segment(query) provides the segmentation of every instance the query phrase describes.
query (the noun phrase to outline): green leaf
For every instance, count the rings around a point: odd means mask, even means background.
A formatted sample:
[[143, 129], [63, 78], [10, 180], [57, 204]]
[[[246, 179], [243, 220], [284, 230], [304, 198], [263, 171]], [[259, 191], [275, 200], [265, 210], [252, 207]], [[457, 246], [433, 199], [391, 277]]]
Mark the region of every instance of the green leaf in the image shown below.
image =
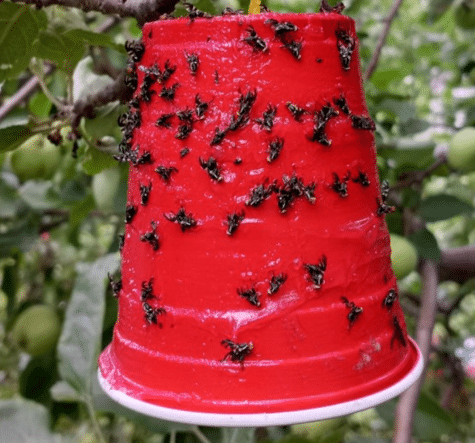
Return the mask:
[[419, 257], [439, 262], [441, 253], [436, 239], [432, 233], [428, 229], [424, 229], [412, 234], [408, 239], [414, 244], [417, 249]]
[[89, 146], [88, 146], [82, 160], [82, 166], [85, 172], [90, 175], [94, 175], [98, 173], [104, 169], [109, 168], [116, 165], [116, 162], [112, 156]]
[[33, 210], [42, 211], [58, 207], [61, 202], [53, 189], [53, 183], [50, 181], [43, 181], [29, 180], [19, 188], [19, 197]]
[[58, 370], [63, 380], [67, 382], [79, 392], [88, 394], [92, 392], [92, 379], [96, 377], [97, 360], [101, 345], [102, 329], [105, 307], [106, 282], [108, 273], [113, 273], [119, 268], [119, 256], [115, 254], [110, 254], [90, 263], [78, 263], [76, 279], [73, 290], [67, 309], [64, 323], [58, 346]]
[[81, 401], [81, 397], [77, 390], [68, 383], [64, 381], [59, 381], [50, 388], [50, 392], [53, 399], [58, 402], [77, 402]]
[[450, 433], [454, 428], [454, 422], [451, 416], [433, 399], [425, 393], [421, 393], [418, 402], [416, 412], [414, 419], [414, 434], [422, 440], [430, 440], [439, 439], [442, 435]]
[[32, 9], [28, 6], [4, 2], [0, 4], [0, 81], [10, 78], [14, 78], [26, 68], [31, 58], [34, 54], [34, 43], [38, 36], [39, 31], [47, 26], [47, 19], [44, 12]]
[[0, 153], [10, 151], [15, 149], [28, 139], [32, 134], [31, 130], [27, 126], [19, 125], [11, 126], [0, 129]]
[[7, 184], [2, 180], [0, 180], [0, 218], [12, 218], [16, 215], [19, 205], [16, 189], [13, 188]]
[[419, 210], [422, 217], [428, 222], [433, 222], [447, 219], [462, 214], [469, 214], [474, 211], [474, 207], [468, 203], [464, 202], [453, 196], [445, 194], [439, 194], [441, 195], [432, 196], [422, 200]]
[[430, 125], [427, 121], [413, 118], [409, 118], [408, 120], [400, 125], [400, 130], [402, 135], [405, 136], [412, 135], [423, 131], [429, 128], [431, 126]]
[[37, 53], [38, 57], [53, 62], [61, 69], [71, 75], [77, 64], [84, 55], [85, 49], [84, 45], [79, 45], [71, 38], [64, 34], [53, 33], [53, 32], [42, 30], [39, 34], [39, 41], [37, 49]]
[[63, 35], [74, 41], [78, 45], [82, 45], [86, 44], [94, 46], [103, 47], [109, 47], [114, 49], [122, 53], [126, 53], [124, 45], [120, 45], [115, 43], [109, 35], [105, 34], [101, 34], [86, 30], [82, 29], [73, 29], [67, 31], [63, 33]]
[[88, 95], [93, 95], [103, 90], [107, 86], [115, 81], [106, 75], [98, 75], [93, 71], [94, 67], [93, 61], [91, 57], [87, 56], [77, 64], [73, 74], [73, 97], [74, 101], [86, 99]]
[[31, 113], [39, 117], [48, 117], [52, 107], [52, 104], [48, 97], [42, 92], [38, 92], [31, 98], [28, 104], [28, 107]]
[[5, 256], [10, 254], [12, 250], [16, 250], [25, 251], [29, 250], [38, 237], [38, 219], [30, 216], [25, 216], [18, 221], [10, 228], [0, 234], [0, 256]]
[[50, 417], [48, 409], [42, 405], [38, 403], [19, 398], [0, 401], [0, 439], [2, 443], [59, 443], [61, 440], [59, 435], [50, 431]]

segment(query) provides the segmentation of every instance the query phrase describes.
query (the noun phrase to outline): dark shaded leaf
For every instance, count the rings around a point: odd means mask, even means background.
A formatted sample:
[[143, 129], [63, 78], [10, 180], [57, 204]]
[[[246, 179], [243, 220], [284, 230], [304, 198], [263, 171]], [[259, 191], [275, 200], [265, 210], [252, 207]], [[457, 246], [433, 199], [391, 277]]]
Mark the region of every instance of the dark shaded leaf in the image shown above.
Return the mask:
[[437, 241], [433, 234], [427, 229], [424, 229], [412, 234], [409, 238], [416, 248], [418, 252], [419, 257], [435, 261], [439, 261], [441, 253], [437, 243]]
[[96, 377], [97, 359], [101, 345], [102, 328], [105, 308], [105, 296], [108, 278], [108, 273], [113, 274], [119, 266], [119, 256], [115, 254], [110, 254], [90, 263], [77, 263], [77, 275], [74, 287], [66, 312], [64, 324], [58, 345], [58, 369], [62, 378], [81, 393], [91, 393], [91, 388], [92, 379]]
[[10, 151], [15, 149], [28, 139], [32, 134], [31, 130], [27, 126], [19, 125], [11, 126], [0, 129], [0, 153]]
[[0, 436], [2, 443], [60, 443], [61, 440], [59, 435], [55, 434], [50, 431], [50, 417], [48, 409], [42, 405], [33, 401], [25, 400], [21, 398], [0, 401]]
[[35, 10], [28, 6], [15, 4], [6, 2], [0, 3], [0, 81], [10, 78], [13, 78], [23, 71], [28, 65], [31, 57], [35, 55], [34, 50], [34, 44], [41, 29], [45, 28], [47, 24], [46, 14], [42, 11]]
[[447, 219], [462, 214], [469, 214], [474, 211], [475, 208], [471, 205], [458, 199], [457, 197], [445, 194], [432, 196], [422, 200], [419, 210], [422, 217], [428, 222], [433, 222]]

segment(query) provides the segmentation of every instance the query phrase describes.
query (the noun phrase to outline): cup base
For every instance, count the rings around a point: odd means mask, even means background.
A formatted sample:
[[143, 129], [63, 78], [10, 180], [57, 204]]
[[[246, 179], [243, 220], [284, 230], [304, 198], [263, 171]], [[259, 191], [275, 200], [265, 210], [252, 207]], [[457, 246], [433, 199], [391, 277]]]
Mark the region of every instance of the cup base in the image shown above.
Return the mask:
[[112, 388], [106, 378], [105, 379], [98, 369], [98, 378], [101, 386], [105, 393], [118, 403], [128, 408], [149, 416], [169, 421], [194, 425], [221, 427], [260, 427], [295, 424], [322, 420], [347, 415], [370, 408], [394, 398], [406, 390], [418, 379], [422, 372], [424, 364], [422, 356], [415, 342], [409, 337], [409, 345], [417, 356], [415, 364], [403, 378], [389, 387], [369, 395], [352, 400], [322, 407], [280, 412], [264, 413], [213, 413], [182, 410], [151, 404], [133, 397], [121, 391]]

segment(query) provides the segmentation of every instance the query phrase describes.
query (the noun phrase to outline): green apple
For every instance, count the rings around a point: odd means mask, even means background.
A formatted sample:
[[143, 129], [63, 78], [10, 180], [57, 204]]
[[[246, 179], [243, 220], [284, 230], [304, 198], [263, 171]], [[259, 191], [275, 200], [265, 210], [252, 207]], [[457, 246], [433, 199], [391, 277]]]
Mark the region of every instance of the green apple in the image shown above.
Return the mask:
[[61, 323], [58, 314], [52, 307], [45, 305], [33, 305], [21, 312], [14, 324], [12, 330], [12, 337], [17, 344], [26, 352], [33, 356], [37, 356], [45, 354], [53, 350], [55, 347], [59, 337], [61, 328]]
[[453, 168], [465, 172], [475, 171], [475, 127], [468, 127], [461, 130], [454, 135], [450, 141], [447, 156], [448, 164]]
[[316, 440], [324, 436], [329, 433], [334, 431], [342, 426], [345, 422], [344, 418], [339, 417], [331, 419], [314, 422], [299, 424], [292, 425], [290, 428], [292, 434], [298, 435], [306, 438], [310, 440]]
[[455, 16], [455, 21], [456, 25], [463, 29], [469, 30], [473, 30], [475, 27], [475, 0], [463, 0], [461, 4], [457, 6], [454, 12]]
[[59, 148], [51, 143], [44, 134], [36, 134], [31, 137], [17, 149], [13, 152], [10, 158], [12, 170], [22, 182], [27, 180], [44, 178], [45, 179], [50, 179], [58, 167], [61, 160], [61, 153]]
[[116, 167], [105, 169], [92, 177], [92, 190], [94, 199], [98, 208], [103, 211], [111, 211], [114, 206], [114, 199], [117, 193], [120, 182], [120, 169]]
[[401, 279], [405, 277], [417, 268], [418, 262], [418, 257], [417, 250], [411, 242], [404, 237], [394, 234], [390, 234], [391, 254], [391, 260], [393, 269], [397, 279]]

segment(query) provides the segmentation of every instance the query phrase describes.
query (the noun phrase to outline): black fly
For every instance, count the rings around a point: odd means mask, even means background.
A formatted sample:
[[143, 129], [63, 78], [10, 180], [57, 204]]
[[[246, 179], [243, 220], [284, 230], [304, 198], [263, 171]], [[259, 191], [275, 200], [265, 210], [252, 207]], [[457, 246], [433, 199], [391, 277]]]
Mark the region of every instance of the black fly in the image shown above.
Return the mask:
[[133, 219], [137, 212], [137, 207], [132, 205], [128, 205], [126, 208], [126, 217], [125, 222], [127, 223], [131, 223]]
[[165, 100], [170, 101], [172, 101], [174, 99], [176, 90], [179, 85], [178, 83], [173, 84], [170, 88], [165, 88], [167, 87], [163, 86], [159, 94], [159, 96]]
[[156, 224], [153, 220], [151, 223], [152, 229], [152, 231], [146, 233], [141, 236], [140, 239], [143, 242], [147, 242], [151, 245], [153, 250], [156, 251], [158, 250], [160, 246], [159, 241], [159, 237], [156, 232]]
[[251, 354], [252, 350], [253, 350], [254, 346], [252, 342], [248, 343], [236, 343], [229, 339], [221, 340], [221, 344], [229, 349], [229, 351], [224, 357], [221, 361], [226, 361], [229, 357], [231, 361], [240, 363], [242, 369], [244, 366], [244, 359]]
[[342, 112], [348, 115], [350, 115], [351, 114], [346, 100], [342, 93], [338, 98], [334, 98], [333, 102]]
[[342, 2], [337, 3], [333, 8], [331, 5], [326, 1], [328, 0], [322, 0], [319, 12], [322, 13], [337, 13], [339, 14], [344, 10], [345, 6]]
[[209, 106], [209, 102], [204, 102], [200, 100], [199, 94], [196, 94], [195, 99], [195, 111], [196, 115], [200, 120], [203, 116], [204, 118], [204, 113], [205, 113]]
[[150, 181], [149, 185], [142, 185], [141, 183], [140, 187], [141, 203], [142, 205], [146, 205], [148, 201], [152, 185]]
[[198, 55], [196, 53], [188, 54], [185, 53], [186, 58], [192, 75], [196, 75], [198, 68], [200, 62], [199, 61]]
[[190, 20], [194, 20], [196, 18], [211, 18], [212, 16], [208, 13], [205, 12], [198, 9], [193, 5], [187, 2], [183, 2], [182, 4], [184, 5], [190, 19]]
[[370, 186], [370, 182], [366, 173], [365, 173], [360, 170], [357, 177], [353, 178], [352, 181], [356, 183], [360, 183], [363, 187], [367, 187]]
[[161, 325], [158, 321], [158, 316], [166, 313], [165, 309], [160, 307], [158, 308], [153, 308], [149, 303], [145, 302], [142, 305], [145, 314], [144, 316], [146, 321], [150, 324], [158, 324], [160, 327]]
[[341, 297], [341, 300], [350, 311], [347, 316], [349, 323], [349, 327], [351, 327], [363, 311], [363, 308], [361, 307], [356, 306], [354, 302], [349, 301], [346, 297]]
[[361, 116], [351, 115], [352, 125], [354, 128], [359, 129], [374, 131], [376, 128], [374, 121], [370, 118], [369, 117]]
[[141, 301], [142, 303], [147, 301], [154, 297], [153, 290], [153, 278], [151, 278], [148, 282], [144, 281], [142, 281], [141, 286]]
[[218, 166], [216, 161], [213, 157], [209, 157], [208, 161], [200, 157], [199, 160], [201, 167], [205, 170], [206, 170], [211, 179], [218, 181], [218, 182], [222, 180]]
[[244, 219], [245, 215], [244, 211], [238, 212], [240, 213], [234, 212], [232, 213], [227, 215], [227, 223], [228, 227], [226, 231], [227, 234], [231, 236], [236, 231], [243, 219]]
[[347, 197], [348, 195], [348, 186], [347, 188], [349, 177], [349, 173], [341, 179], [343, 180], [341, 182], [338, 174], [334, 172], [333, 174], [334, 180], [331, 186], [332, 189], [342, 197]]
[[182, 232], [184, 232], [189, 229], [197, 225], [197, 221], [193, 219], [192, 214], [186, 214], [185, 210], [183, 207], [178, 210], [176, 214], [172, 213], [164, 214], [165, 218], [170, 221], [179, 224]]
[[174, 173], [178, 172], [178, 169], [172, 166], [171, 167], [167, 167], [162, 165], [159, 165], [155, 170], [166, 183], [168, 183], [170, 179], [172, 173]]
[[253, 49], [255, 51], [261, 51], [263, 52], [267, 50], [267, 45], [265, 41], [260, 37], [257, 34], [255, 30], [251, 25], [247, 30], [247, 31], [249, 35], [248, 36], [244, 38], [244, 41], [248, 43]]
[[274, 19], [269, 19], [264, 22], [264, 23], [269, 25], [274, 29], [274, 33], [276, 37], [280, 38], [285, 34], [289, 32], [294, 32], [298, 30], [298, 27], [290, 22], [280, 22]]
[[155, 124], [158, 127], [171, 128], [170, 120], [174, 115], [174, 113], [164, 113], [166, 114], [162, 114], [157, 120]]
[[403, 329], [402, 328], [396, 315], [395, 317], [394, 315], [393, 320], [394, 331], [390, 344], [390, 345], [392, 349], [395, 340], [400, 341], [401, 345], [406, 346], [407, 344]]
[[282, 178], [283, 182], [283, 186], [276, 188], [277, 196], [278, 206], [281, 213], [285, 213], [287, 209], [293, 202], [296, 198], [302, 196], [303, 194], [304, 185], [302, 179], [293, 174], [291, 177], [284, 175]]
[[355, 49], [355, 40], [348, 33], [348, 32], [342, 29], [339, 29], [335, 31], [337, 39], [337, 48], [339, 52], [341, 64], [344, 70], [349, 70], [352, 55]]
[[292, 103], [288, 102], [286, 105], [287, 108], [290, 112], [294, 118], [297, 122], [301, 122], [301, 118], [303, 114], [307, 113], [307, 111], [305, 109], [301, 108], [296, 105]]
[[253, 306], [260, 307], [261, 304], [259, 300], [259, 294], [255, 289], [255, 288], [246, 289], [240, 288], [241, 289], [237, 289], [237, 294], [244, 298], [252, 304]]
[[268, 104], [266, 111], [264, 111], [262, 118], [256, 119], [255, 122], [259, 124], [261, 129], [265, 129], [265, 130], [269, 131], [272, 129], [274, 121], [275, 116], [277, 111], [277, 107], [270, 105], [272, 104]]
[[393, 206], [388, 206], [387, 202], [389, 195], [389, 184], [386, 179], [384, 180], [381, 185], [381, 202], [378, 198], [376, 199], [378, 207], [376, 211], [377, 216], [381, 216], [384, 214], [390, 213], [394, 212], [396, 208]]
[[301, 53], [302, 43], [300, 42], [295, 41], [291, 40], [293, 41], [285, 42], [283, 47], [287, 49], [288, 49], [295, 59], [300, 60], [301, 58]]
[[284, 145], [284, 139], [282, 138], [277, 138], [274, 140], [270, 141], [269, 145], [267, 161], [271, 162], [275, 161], [278, 157]]
[[259, 205], [273, 193], [275, 188], [275, 184], [274, 183], [268, 186], [263, 185], [259, 185], [252, 189], [249, 199], [244, 203], [248, 206], [252, 206], [255, 207]]
[[330, 118], [338, 116], [340, 114], [328, 103], [319, 111], [315, 112], [314, 117], [314, 124], [313, 134], [310, 140], [318, 142], [325, 146], [330, 146], [332, 142], [328, 138], [325, 132], [326, 126]]
[[313, 264], [307, 263], [303, 265], [305, 269], [309, 275], [310, 279], [314, 286], [314, 289], [320, 289], [324, 281], [324, 276], [327, 266], [327, 259], [325, 255], [323, 255], [318, 264]]
[[277, 275], [273, 275], [269, 283], [269, 285], [268, 294], [271, 295], [275, 294], [280, 288], [287, 279], [287, 275], [283, 273], [281, 273]]
[[383, 307], [385, 307], [389, 310], [393, 305], [398, 296], [396, 290], [392, 289], [390, 289], [383, 301]]
[[219, 127], [216, 127], [215, 130], [215, 134], [213, 138], [210, 143], [211, 146], [219, 145], [222, 141], [226, 135], [227, 131], [227, 129], [225, 130], [220, 130]]
[[114, 281], [113, 277], [108, 272], [108, 277], [112, 290], [114, 297], [118, 297], [120, 292], [122, 289], [122, 280], [120, 279], [116, 281]]

